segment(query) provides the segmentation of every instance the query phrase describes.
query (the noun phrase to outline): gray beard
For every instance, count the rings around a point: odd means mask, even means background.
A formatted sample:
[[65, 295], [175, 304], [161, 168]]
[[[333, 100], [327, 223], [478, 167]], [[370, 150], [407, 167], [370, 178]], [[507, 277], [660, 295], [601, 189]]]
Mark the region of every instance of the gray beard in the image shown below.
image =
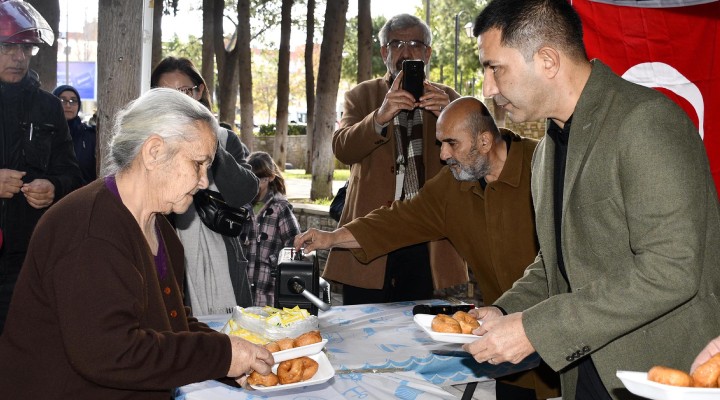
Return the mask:
[[489, 173], [490, 165], [486, 157], [479, 155], [475, 148], [469, 153], [476, 156], [475, 162], [469, 166], [465, 166], [459, 163], [453, 158], [447, 160], [447, 166], [459, 166], [459, 172], [456, 168], [451, 168], [451, 171], [456, 180], [461, 181], [477, 181], [484, 177]]

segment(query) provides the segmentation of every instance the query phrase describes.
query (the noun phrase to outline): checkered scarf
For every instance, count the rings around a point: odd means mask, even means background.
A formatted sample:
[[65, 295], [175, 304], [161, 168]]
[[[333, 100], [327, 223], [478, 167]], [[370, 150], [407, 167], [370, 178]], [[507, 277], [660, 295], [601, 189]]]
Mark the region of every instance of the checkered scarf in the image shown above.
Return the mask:
[[405, 200], [413, 198], [418, 192], [423, 185], [425, 180], [425, 173], [423, 159], [423, 130], [422, 109], [418, 108], [411, 111], [402, 111], [394, 117], [395, 133], [398, 148], [397, 171], [404, 173], [403, 192], [400, 199]]

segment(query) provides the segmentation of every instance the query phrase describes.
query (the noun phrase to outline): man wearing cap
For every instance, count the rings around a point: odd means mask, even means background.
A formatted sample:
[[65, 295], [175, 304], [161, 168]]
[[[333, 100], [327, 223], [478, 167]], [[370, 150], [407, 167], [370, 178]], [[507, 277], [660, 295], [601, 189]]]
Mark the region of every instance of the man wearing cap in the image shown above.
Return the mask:
[[30, 58], [39, 52], [39, 46], [43, 44], [52, 45], [55, 36], [45, 19], [27, 2], [16, 0], [0, 1], [0, 227], [4, 236], [3, 247], [0, 251], [0, 331], [1, 335], [17, 277], [24, 259], [32, 231], [45, 210], [52, 204], [81, 185], [82, 180], [60, 101], [50, 93], [41, 90], [38, 75], [29, 69]]

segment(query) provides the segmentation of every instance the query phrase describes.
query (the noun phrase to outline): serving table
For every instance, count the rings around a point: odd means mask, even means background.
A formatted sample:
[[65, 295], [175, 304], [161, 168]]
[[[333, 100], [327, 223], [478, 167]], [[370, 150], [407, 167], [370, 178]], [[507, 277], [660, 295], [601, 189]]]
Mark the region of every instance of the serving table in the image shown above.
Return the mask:
[[[413, 322], [412, 308], [417, 304], [444, 304], [441, 300], [421, 301], [343, 306], [334, 306], [328, 311], [318, 313], [321, 335], [328, 340], [325, 350], [336, 375], [326, 383], [264, 394], [263, 392], [231, 387], [215, 381], [206, 381], [181, 387], [176, 390], [176, 400], [258, 399], [271, 397], [275, 399], [297, 399], [302, 392], [303, 399], [374, 399], [397, 398], [422, 399], [454, 399], [455, 397], [443, 390], [443, 386], [483, 381], [535, 367], [540, 361], [536, 353], [516, 365], [508, 363], [496, 365], [477, 362], [457, 344], [435, 342]], [[219, 331], [229, 318], [230, 314], [197, 317]]]

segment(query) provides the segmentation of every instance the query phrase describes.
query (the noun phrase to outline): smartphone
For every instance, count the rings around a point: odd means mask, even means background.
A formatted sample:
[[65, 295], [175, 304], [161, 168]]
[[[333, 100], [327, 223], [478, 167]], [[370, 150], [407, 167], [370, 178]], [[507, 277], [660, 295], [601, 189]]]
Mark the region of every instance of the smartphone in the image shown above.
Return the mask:
[[424, 91], [423, 83], [425, 79], [424, 64], [423, 60], [404, 60], [402, 65], [403, 77], [402, 88], [412, 94], [418, 102]]

